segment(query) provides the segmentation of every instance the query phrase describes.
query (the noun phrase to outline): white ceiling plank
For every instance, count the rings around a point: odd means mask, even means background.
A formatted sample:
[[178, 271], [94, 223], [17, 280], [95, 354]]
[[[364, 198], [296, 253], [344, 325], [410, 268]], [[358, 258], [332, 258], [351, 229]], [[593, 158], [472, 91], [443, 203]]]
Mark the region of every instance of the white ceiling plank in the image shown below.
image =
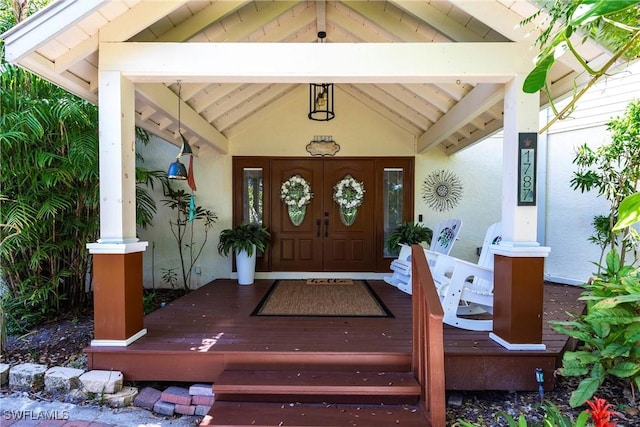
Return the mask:
[[167, 15], [189, 1], [190, 0], [173, 0], [169, 1], [143, 1], [132, 8], [129, 12], [122, 15], [101, 28], [100, 33], [100, 41], [105, 42], [127, 40], [139, 32]]
[[[366, 19], [370, 21], [390, 35], [392, 34], [397, 37], [391, 37], [387, 36], [387, 38], [396, 38], [400, 40], [411, 42], [422, 42], [426, 41], [421, 32], [416, 31], [419, 24], [413, 17], [407, 16], [404, 20], [395, 18], [391, 19], [392, 13], [386, 9], [394, 6], [380, 2], [370, 4], [358, 1], [345, 1], [344, 4], [355, 11]], [[367, 28], [371, 25], [363, 25], [362, 28]], [[403, 13], [398, 10], [398, 14]]]
[[[457, 7], [504, 36], [510, 40], [517, 41], [523, 41], [527, 38], [530, 43], [537, 37], [538, 33], [535, 28], [535, 23], [529, 23], [526, 27], [520, 25], [522, 20], [529, 17], [530, 15], [523, 16], [497, 2], [490, 2], [470, 0], [461, 0], [454, 3]], [[537, 8], [532, 4], [531, 15], [536, 12]], [[531, 32], [535, 32], [533, 40], [530, 35]]]
[[18, 24], [2, 35], [5, 43], [5, 58], [10, 62], [15, 62], [63, 32], [69, 27], [80, 21], [86, 16], [94, 12], [110, 0], [69, 0], [67, 1], [54, 2], [22, 23]]
[[259, 10], [252, 8], [248, 10], [246, 8], [242, 9], [242, 25], [235, 25], [225, 32], [225, 40], [220, 41], [236, 42], [244, 40], [257, 29], [265, 25], [287, 11], [295, 7], [296, 2], [288, 1], [275, 1], [273, 2], [258, 2], [255, 6], [259, 6]]
[[256, 84], [250, 85], [244, 84], [246, 85], [240, 85], [230, 96], [222, 98], [199, 113], [209, 122], [213, 122], [224, 114], [225, 112], [233, 109], [240, 105], [253, 96], [266, 88], [267, 84]]
[[217, 1], [200, 11], [192, 17], [184, 21], [173, 29], [168, 31], [159, 37], [157, 41], [165, 42], [170, 41], [174, 42], [187, 41], [208, 27], [210, 24], [239, 9], [248, 2], [243, 0], [237, 1], [226, 0], [228, 1]]
[[415, 16], [445, 35], [451, 40], [457, 42], [479, 42], [484, 41], [481, 37], [460, 24], [433, 6], [426, 2], [406, 1], [397, 1], [393, 0], [390, 2], [399, 8]]
[[[185, 128], [188, 128], [211, 146], [222, 153], [229, 153], [228, 139], [218, 131], [187, 105], [184, 101], [180, 101], [182, 122]], [[135, 85], [137, 93], [151, 103], [172, 117], [178, 117], [178, 100], [177, 95], [165, 86], [161, 84], [140, 83]]]
[[[100, 70], [118, 70], [135, 82], [165, 82], [175, 80], [177, 75], [185, 82], [288, 83], [310, 83], [316, 81], [384, 83], [406, 83], [449, 82], [506, 83], [517, 73], [527, 71], [531, 60], [531, 52], [518, 43], [493, 43], [489, 44], [467, 43], [381, 43], [372, 44], [358, 43], [267, 43], [263, 44], [249, 43], [100, 43]], [[429, 61], [415, 61], [420, 57], [429, 58]]]
[[[314, 7], [305, 7], [297, 6], [286, 11], [270, 22], [263, 25], [256, 29], [245, 37], [246, 41], [258, 43], [265, 42], [317, 42], [317, 36], [316, 23], [317, 15]], [[305, 34], [310, 33], [308, 37]]]
[[420, 132], [420, 128], [419, 128], [402, 117], [394, 113], [387, 107], [375, 101], [368, 95], [358, 89], [353, 85], [341, 85], [339, 88], [363, 104], [363, 106], [379, 114], [383, 118], [409, 133], [415, 135]]
[[472, 133], [467, 140], [462, 141], [458, 141], [458, 143], [444, 150], [447, 155], [451, 155], [475, 144], [491, 136], [500, 131], [503, 127], [503, 122], [500, 120], [493, 120], [485, 126], [483, 130], [478, 130]]
[[[408, 108], [412, 109], [420, 115], [425, 117], [432, 123], [436, 121], [443, 113], [428, 102], [411, 92], [404, 85], [399, 85], [386, 84], [376, 86], [396, 99]], [[398, 113], [402, 113], [399, 109]]]
[[462, 127], [468, 123], [487, 108], [493, 106], [504, 97], [504, 85], [500, 84], [484, 84], [476, 86], [472, 91], [445, 114], [442, 118], [419, 137], [417, 147], [419, 153], [433, 146], [437, 145], [451, 135], [457, 129]]
[[189, 103], [196, 112], [200, 113], [226, 96], [228, 96], [233, 92], [242, 86], [242, 84], [217, 84], [208, 86], [197, 96]]
[[362, 84], [364, 85], [359, 85], [359, 89], [366, 93], [374, 100], [380, 104], [386, 106], [391, 111], [400, 116], [420, 129], [426, 129], [432, 125], [433, 121], [429, 119], [426, 115], [409, 107], [408, 105], [394, 97], [384, 90], [383, 91], [384, 85]]
[[272, 104], [294, 88], [295, 85], [288, 85], [278, 84], [276, 85], [270, 85], [264, 88], [260, 92], [226, 112], [223, 116], [215, 120], [215, 124], [221, 131], [225, 131], [234, 125], [246, 119], [264, 107]]
[[443, 113], [449, 110], [455, 104], [454, 100], [436, 86], [428, 84], [407, 84], [403, 86], [408, 90], [432, 105]]
[[20, 60], [20, 65], [26, 68], [33, 73], [43, 77], [55, 84], [65, 88], [68, 91], [94, 104], [97, 104], [97, 94], [92, 91], [89, 84], [85, 81], [67, 72], [63, 73], [55, 73], [53, 70], [53, 64], [36, 53], [34, 53]]
[[135, 6], [127, 13], [101, 27], [99, 33], [93, 35], [55, 59], [55, 71], [62, 72], [88, 56], [98, 50], [100, 40], [107, 41], [123, 41], [127, 40], [137, 33], [184, 3], [189, 0], [182, 0], [179, 2], [169, 2], [165, 1], [161, 2], [141, 2]]

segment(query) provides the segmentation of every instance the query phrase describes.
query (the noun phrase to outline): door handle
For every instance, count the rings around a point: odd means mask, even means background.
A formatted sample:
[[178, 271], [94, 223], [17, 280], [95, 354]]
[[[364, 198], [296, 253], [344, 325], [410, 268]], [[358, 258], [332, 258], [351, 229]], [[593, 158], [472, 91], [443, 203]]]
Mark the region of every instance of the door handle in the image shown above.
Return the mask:
[[328, 230], [329, 220], [328, 218], [324, 220], [325, 228], [325, 237], [328, 237]]
[[321, 237], [321, 220], [319, 219], [318, 218], [316, 222], [317, 226], [317, 237]]

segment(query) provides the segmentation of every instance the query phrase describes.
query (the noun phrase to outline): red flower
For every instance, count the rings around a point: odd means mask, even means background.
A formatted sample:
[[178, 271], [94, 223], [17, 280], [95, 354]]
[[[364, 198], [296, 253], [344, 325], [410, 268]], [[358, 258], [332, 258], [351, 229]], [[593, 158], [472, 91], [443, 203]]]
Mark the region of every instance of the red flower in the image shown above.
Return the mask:
[[591, 414], [591, 416], [594, 422], [594, 427], [615, 427], [618, 423], [615, 421], [610, 421], [611, 416], [618, 416], [618, 413], [609, 409], [614, 406], [608, 402], [604, 399], [602, 399], [595, 397], [593, 402], [589, 401], [586, 402], [591, 409], [586, 410]]

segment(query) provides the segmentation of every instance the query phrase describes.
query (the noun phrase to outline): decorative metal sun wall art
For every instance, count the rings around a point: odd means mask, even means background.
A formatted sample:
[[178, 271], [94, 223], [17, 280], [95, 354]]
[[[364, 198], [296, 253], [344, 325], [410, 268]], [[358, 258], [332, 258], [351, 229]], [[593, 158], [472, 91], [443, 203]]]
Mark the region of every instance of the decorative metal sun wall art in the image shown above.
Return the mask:
[[450, 171], [440, 170], [432, 173], [425, 178], [422, 185], [422, 195], [423, 199], [428, 206], [433, 209], [442, 212], [449, 210], [456, 206], [462, 195], [463, 188], [460, 180], [457, 175]]

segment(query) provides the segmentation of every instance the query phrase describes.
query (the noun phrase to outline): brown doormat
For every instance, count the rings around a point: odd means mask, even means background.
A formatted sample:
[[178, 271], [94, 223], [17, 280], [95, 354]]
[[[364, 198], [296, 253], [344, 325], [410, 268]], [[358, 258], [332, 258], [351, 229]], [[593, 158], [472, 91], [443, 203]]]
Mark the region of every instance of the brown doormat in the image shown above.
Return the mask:
[[330, 282], [331, 286], [326, 286], [327, 282], [315, 284], [305, 280], [279, 280], [274, 283], [253, 312], [253, 316], [307, 316], [330, 317], [393, 317], [392, 313], [388, 310], [372, 288], [365, 280], [350, 280], [345, 283]]

